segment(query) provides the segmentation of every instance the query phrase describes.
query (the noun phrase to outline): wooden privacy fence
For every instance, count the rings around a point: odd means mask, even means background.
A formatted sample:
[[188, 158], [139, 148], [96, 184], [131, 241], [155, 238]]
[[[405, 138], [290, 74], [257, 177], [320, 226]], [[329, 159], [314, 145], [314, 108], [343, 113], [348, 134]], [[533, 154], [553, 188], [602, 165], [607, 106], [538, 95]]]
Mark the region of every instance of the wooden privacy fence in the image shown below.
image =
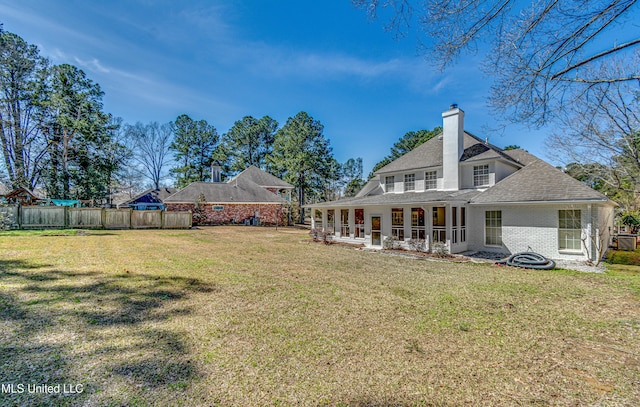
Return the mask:
[[68, 227], [73, 228], [103, 228], [102, 213], [102, 209], [98, 208], [67, 208], [68, 218]]
[[28, 206], [21, 206], [19, 212], [21, 213], [20, 220], [20, 226], [24, 229], [57, 228], [63, 228], [67, 225], [66, 221], [67, 219], [66, 215], [67, 209], [64, 207], [48, 206], [50, 207]]
[[83, 208], [48, 206], [17, 206], [11, 205], [0, 207], [0, 213], [3, 213], [11, 227], [21, 229], [68, 228], [121, 229], [165, 228], [182, 229], [192, 228], [192, 213], [188, 211], [139, 210], [123, 209]]
[[191, 211], [164, 211], [163, 214], [163, 228], [180, 229], [190, 228], [192, 225], [192, 215]]
[[136, 210], [131, 212], [131, 227], [135, 229], [150, 228], [161, 228], [162, 224], [162, 210]]
[[131, 228], [131, 209], [104, 209], [103, 220], [103, 224], [106, 229], [127, 229]]

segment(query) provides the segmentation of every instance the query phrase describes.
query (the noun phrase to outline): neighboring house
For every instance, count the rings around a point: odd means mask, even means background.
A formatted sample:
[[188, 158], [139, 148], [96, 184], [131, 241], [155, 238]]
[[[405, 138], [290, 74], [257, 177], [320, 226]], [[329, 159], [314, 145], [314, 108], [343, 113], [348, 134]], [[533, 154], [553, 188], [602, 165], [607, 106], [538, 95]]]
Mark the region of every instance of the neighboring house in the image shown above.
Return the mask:
[[43, 201], [40, 197], [39, 197], [32, 191], [28, 189], [23, 187], [19, 187], [3, 195], [7, 202], [11, 204], [30, 205], [37, 205]]
[[445, 244], [449, 252], [484, 251], [511, 253], [533, 251], [553, 259], [596, 259], [602, 242], [606, 251], [613, 226], [615, 202], [527, 152], [520, 149], [505, 151], [464, 131], [464, 112], [454, 105], [443, 114], [443, 134], [428, 141], [377, 171], [375, 175], [355, 197], [336, 201], [306, 205], [313, 210], [312, 226], [334, 234], [334, 240], [381, 248], [386, 238], [395, 238], [407, 247], [414, 246], [410, 240], [423, 240], [428, 250], [438, 243]]
[[135, 210], [148, 210], [159, 209], [163, 210], [167, 208], [164, 203], [164, 199], [179, 191], [175, 188], [164, 187], [157, 189], [148, 189], [135, 197], [118, 205], [123, 208], [127, 206]]
[[[180, 191], [164, 199], [167, 210], [184, 211], [188, 210], [192, 211], [194, 224], [209, 225], [234, 223], [239, 224], [282, 224], [286, 221], [287, 209], [287, 199], [293, 186], [255, 167], [252, 166], [226, 182], [196, 182], [192, 183]], [[219, 179], [215, 174], [212, 179]]]
[[295, 188], [290, 184], [273, 175], [266, 172], [252, 165], [229, 180], [228, 183], [232, 183], [236, 180], [246, 179], [251, 181], [266, 189], [271, 192], [288, 200], [290, 200], [291, 191]]

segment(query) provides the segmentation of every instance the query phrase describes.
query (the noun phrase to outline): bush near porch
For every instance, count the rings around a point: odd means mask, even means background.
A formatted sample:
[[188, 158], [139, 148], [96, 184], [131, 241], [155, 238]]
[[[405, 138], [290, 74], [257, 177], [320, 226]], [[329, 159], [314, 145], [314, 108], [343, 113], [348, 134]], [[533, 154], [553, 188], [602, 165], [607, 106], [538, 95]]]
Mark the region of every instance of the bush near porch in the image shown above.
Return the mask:
[[611, 264], [629, 265], [636, 266], [640, 266], [640, 247], [634, 251], [612, 250], [608, 252], [606, 261]]
[[640, 396], [640, 275], [628, 273], [595, 274], [560, 271], [530, 271], [476, 264], [421, 261], [360, 251], [336, 245], [313, 244], [305, 229], [214, 227], [197, 230], [85, 231], [81, 234], [24, 231], [0, 233], [0, 383], [83, 383], [84, 393], [72, 395], [0, 393], [0, 405], [41, 405], [236, 406], [259, 405], [315, 406], [528, 405], [639, 405]]

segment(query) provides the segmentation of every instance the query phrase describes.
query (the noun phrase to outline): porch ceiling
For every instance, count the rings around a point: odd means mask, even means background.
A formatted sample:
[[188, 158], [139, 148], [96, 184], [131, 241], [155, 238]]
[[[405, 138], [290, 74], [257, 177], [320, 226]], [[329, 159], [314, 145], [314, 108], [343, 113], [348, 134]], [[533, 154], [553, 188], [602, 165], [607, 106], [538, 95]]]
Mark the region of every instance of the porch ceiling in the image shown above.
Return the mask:
[[380, 195], [351, 198], [341, 200], [305, 205], [308, 208], [331, 207], [377, 206], [396, 205], [430, 203], [457, 202], [467, 203], [481, 192], [476, 190], [462, 190], [460, 191], [429, 191], [410, 193], [391, 193]]

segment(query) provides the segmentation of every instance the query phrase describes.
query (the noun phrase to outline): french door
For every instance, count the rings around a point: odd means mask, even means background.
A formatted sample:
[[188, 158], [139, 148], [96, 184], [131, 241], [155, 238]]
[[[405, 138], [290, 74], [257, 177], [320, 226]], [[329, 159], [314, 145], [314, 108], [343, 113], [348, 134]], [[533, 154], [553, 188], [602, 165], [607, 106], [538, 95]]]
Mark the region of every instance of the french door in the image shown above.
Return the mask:
[[381, 233], [381, 217], [379, 216], [372, 216], [371, 219], [371, 233], [372, 243], [370, 243], [374, 246], [381, 246], [382, 244]]

